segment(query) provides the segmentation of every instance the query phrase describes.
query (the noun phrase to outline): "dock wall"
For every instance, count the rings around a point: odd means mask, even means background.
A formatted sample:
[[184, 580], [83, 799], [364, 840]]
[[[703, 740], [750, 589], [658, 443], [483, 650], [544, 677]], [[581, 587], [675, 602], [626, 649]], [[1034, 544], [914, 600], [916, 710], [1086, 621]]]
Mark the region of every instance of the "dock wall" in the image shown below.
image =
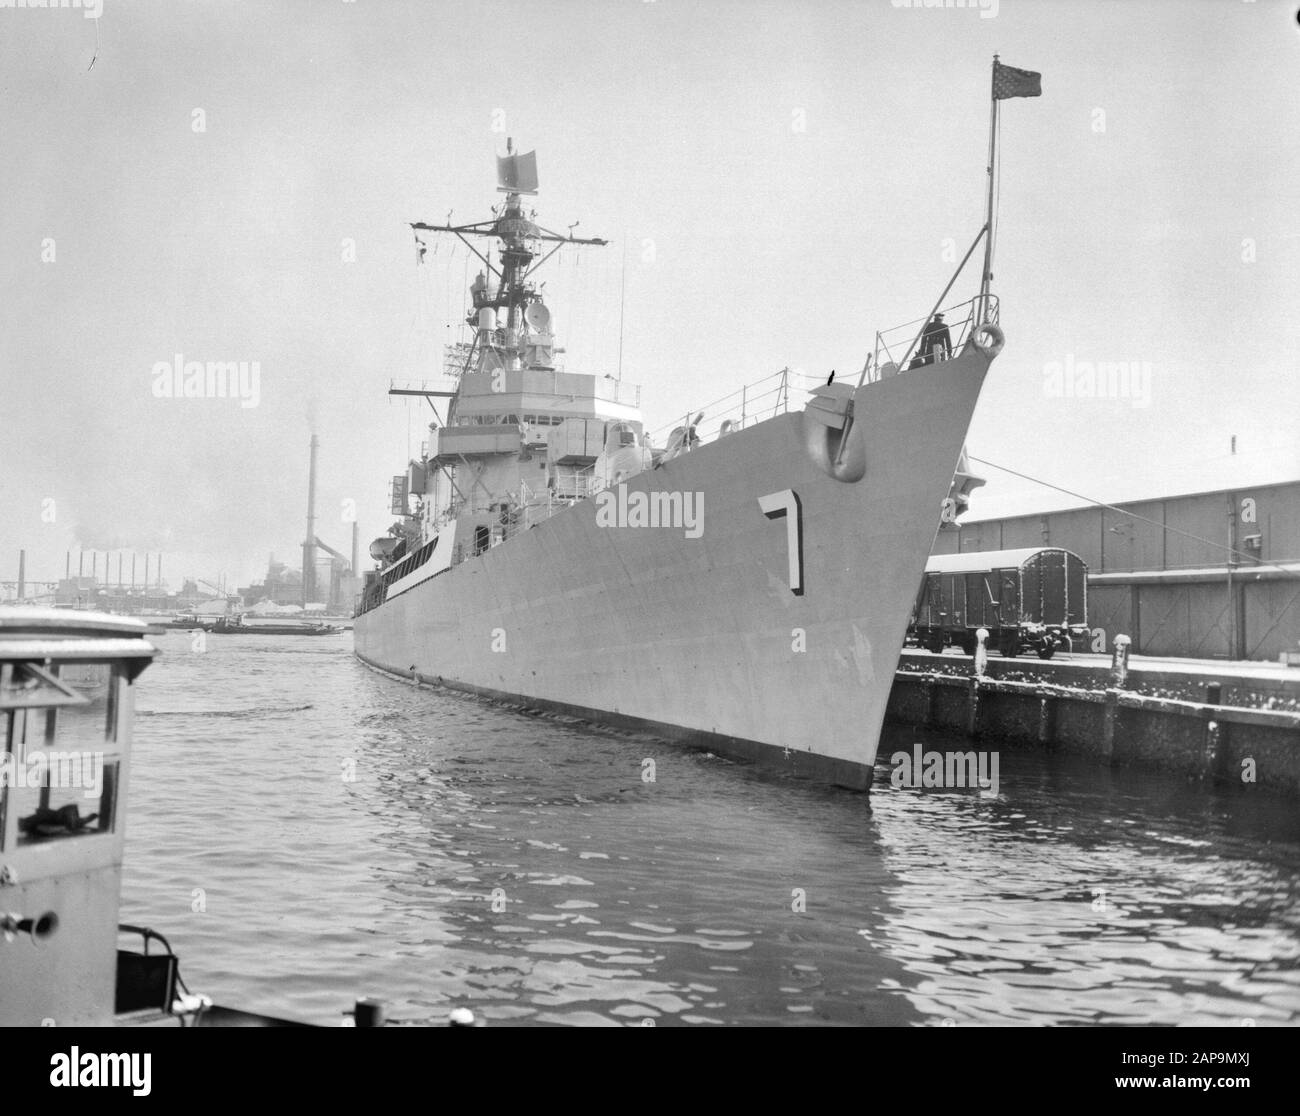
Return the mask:
[[977, 674], [976, 659], [909, 651], [903, 654], [887, 708], [887, 720], [1006, 742], [1013, 746], [1046, 748], [1087, 756], [1105, 764], [1149, 766], [1192, 778], [1255, 784], [1286, 794], [1300, 795], [1300, 677], [1222, 676], [1191, 669], [1129, 667], [1127, 645], [1120, 641], [1109, 667], [1105, 663], [1042, 662], [990, 659]]

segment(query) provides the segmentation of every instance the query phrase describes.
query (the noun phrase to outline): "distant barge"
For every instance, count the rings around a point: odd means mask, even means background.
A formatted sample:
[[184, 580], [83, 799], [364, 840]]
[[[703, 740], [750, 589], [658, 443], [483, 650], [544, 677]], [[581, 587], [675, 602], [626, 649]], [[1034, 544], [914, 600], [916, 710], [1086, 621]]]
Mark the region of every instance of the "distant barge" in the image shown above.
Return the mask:
[[210, 619], [190, 618], [180, 618], [150, 625], [150, 632], [173, 630], [200, 630], [216, 634], [234, 634], [292, 636], [320, 636], [336, 634], [345, 630], [343, 626], [322, 623], [249, 623], [241, 616]]

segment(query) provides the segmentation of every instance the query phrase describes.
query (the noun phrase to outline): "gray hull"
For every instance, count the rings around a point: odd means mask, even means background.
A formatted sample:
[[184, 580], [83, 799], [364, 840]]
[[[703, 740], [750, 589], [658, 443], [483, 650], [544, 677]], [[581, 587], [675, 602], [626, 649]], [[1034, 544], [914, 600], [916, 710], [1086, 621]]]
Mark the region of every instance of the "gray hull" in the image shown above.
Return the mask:
[[[595, 500], [590, 498], [356, 618], [355, 651], [365, 663], [390, 673], [655, 732], [861, 789], [869, 786], [885, 709], [912, 606], [990, 360], [972, 348], [954, 360], [864, 385], [854, 396], [855, 419], [841, 461], [861, 479], [832, 477], [835, 438], [805, 413], [788, 413], [716, 440], [627, 481], [628, 491], [702, 493], [702, 533], [687, 539], [681, 527], [600, 527]], [[792, 555], [787, 519], [765, 515], [759, 498], [789, 490], [797, 495], [802, 556]], [[802, 593], [790, 588], [800, 572]]]

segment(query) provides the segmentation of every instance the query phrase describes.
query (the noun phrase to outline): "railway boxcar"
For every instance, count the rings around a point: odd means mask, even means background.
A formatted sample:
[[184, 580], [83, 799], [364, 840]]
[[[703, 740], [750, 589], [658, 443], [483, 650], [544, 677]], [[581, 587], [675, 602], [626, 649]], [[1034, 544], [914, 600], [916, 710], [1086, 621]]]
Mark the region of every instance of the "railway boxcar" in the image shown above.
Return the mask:
[[920, 645], [938, 653], [951, 643], [970, 655], [976, 649], [976, 631], [982, 627], [989, 631], [988, 646], [1009, 657], [1031, 649], [1046, 660], [1059, 648], [1068, 650], [1087, 634], [1087, 566], [1078, 555], [1060, 548], [1045, 547], [931, 556], [916, 602], [909, 634]]

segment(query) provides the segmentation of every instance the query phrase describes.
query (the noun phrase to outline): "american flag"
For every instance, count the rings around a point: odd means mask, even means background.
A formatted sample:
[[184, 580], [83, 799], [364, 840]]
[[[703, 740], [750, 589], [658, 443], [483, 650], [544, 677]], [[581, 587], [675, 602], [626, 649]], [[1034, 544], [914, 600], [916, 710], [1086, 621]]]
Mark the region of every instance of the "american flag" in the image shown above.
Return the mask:
[[995, 60], [992, 86], [994, 99], [1004, 99], [1016, 97], [1030, 97], [1041, 96], [1041, 73], [1029, 71], [1003, 65]]

